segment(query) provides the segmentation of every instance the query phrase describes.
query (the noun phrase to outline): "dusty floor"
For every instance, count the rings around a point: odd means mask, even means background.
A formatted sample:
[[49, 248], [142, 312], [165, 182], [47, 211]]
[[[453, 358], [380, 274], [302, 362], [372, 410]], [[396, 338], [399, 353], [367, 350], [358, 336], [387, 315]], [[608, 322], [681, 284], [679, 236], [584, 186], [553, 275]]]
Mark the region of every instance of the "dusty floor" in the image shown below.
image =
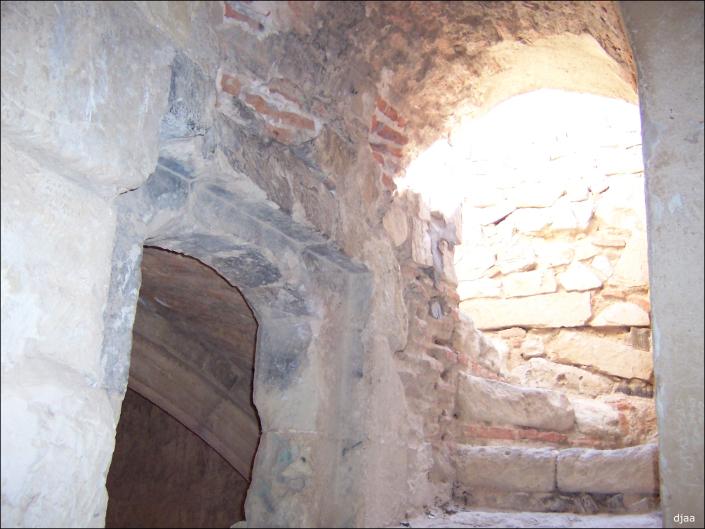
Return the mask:
[[605, 527], [620, 528], [640, 527], [645, 528], [662, 528], [661, 513], [657, 512], [645, 514], [619, 515], [583, 515], [560, 513], [504, 512], [459, 512], [451, 515], [441, 513], [422, 516], [399, 525], [398, 527], [427, 528], [482, 528], [486, 527], [507, 528], [601, 528]]

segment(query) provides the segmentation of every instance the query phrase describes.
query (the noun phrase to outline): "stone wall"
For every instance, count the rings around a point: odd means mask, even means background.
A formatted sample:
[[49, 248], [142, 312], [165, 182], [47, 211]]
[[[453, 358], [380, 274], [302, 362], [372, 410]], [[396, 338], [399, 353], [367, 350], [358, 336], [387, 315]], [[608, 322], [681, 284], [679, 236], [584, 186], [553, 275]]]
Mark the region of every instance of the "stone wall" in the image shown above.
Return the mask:
[[244, 501], [248, 483], [241, 475], [209, 446], [171, 416], [134, 391], [128, 388], [122, 405], [121, 414], [116, 434], [116, 448], [107, 478], [108, 504], [105, 527], [227, 527], [244, 518]]
[[[451, 263], [459, 224], [433, 211], [411, 194], [393, 194], [395, 173], [432, 140], [446, 133], [460, 104], [469, 101], [471, 113], [508, 95], [546, 81], [557, 71], [577, 73], [574, 53], [564, 54], [560, 68], [548, 66], [529, 82], [510, 58], [535, 49], [544, 60], [565, 44], [601, 65], [599, 93], [624, 96], [635, 80], [617, 9], [610, 3], [539, 2], [473, 3], [379, 3], [155, 2], [65, 4], [2, 2], [2, 336], [2, 525], [98, 526], [103, 524], [107, 497], [104, 486], [129, 369], [132, 329], [140, 282], [139, 267], [144, 242], [197, 257], [241, 289], [260, 323], [255, 371], [255, 403], [264, 427], [246, 507], [248, 525], [376, 526], [397, 520], [449, 495], [454, 474], [450, 459], [454, 397], [462, 367], [484, 350], [476, 330], [461, 322]], [[585, 86], [569, 74], [558, 79], [561, 88]], [[502, 77], [507, 83], [502, 91], [487, 82]]]
[[[545, 91], [517, 97], [478, 119], [465, 142], [455, 139], [458, 148], [472, 148], [466, 164], [467, 191], [463, 206], [463, 244], [456, 248], [455, 261], [461, 309], [487, 337], [487, 350], [471, 372], [520, 386], [560, 391], [571, 399], [583, 423], [590, 414], [592, 424], [576, 426], [581, 435], [545, 434], [533, 437], [587, 446], [616, 447], [650, 441], [656, 435], [650, 331], [644, 188], [638, 109], [630, 103], [587, 95]], [[532, 439], [527, 433], [471, 426], [465, 430], [469, 437]], [[504, 118], [523, 119], [506, 133], [497, 128]]]

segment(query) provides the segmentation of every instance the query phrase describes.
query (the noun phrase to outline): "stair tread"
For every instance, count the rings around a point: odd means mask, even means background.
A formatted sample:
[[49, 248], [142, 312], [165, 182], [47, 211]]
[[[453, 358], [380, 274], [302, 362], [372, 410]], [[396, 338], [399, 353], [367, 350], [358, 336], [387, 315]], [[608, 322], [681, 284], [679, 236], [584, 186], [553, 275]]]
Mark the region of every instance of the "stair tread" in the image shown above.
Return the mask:
[[496, 512], [485, 511], [462, 511], [451, 514], [441, 512], [431, 513], [417, 517], [396, 527], [429, 528], [446, 528], [500, 527], [515, 528], [534, 527], [557, 528], [561, 527], [570, 528], [596, 528], [603, 527], [626, 528], [636, 527], [651, 528], [662, 528], [662, 513], [657, 511], [643, 514], [607, 514], [581, 515], [569, 513], [517, 512], [508, 511]]

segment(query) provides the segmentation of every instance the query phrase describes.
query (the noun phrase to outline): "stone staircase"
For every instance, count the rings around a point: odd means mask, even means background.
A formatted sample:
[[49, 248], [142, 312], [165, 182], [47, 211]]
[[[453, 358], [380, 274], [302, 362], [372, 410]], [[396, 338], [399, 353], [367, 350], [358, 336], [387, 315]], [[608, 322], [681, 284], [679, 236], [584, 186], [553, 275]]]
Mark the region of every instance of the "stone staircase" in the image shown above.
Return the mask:
[[560, 513], [499, 512], [465, 511], [442, 511], [430, 512], [426, 514], [402, 523], [395, 527], [429, 528], [485, 528], [489, 527], [504, 528], [607, 528], [662, 528], [662, 521], [660, 512], [634, 515], [580, 515]]
[[508, 510], [539, 512], [568, 512], [581, 514], [612, 513], [644, 513], [658, 509], [658, 489], [657, 448], [655, 443], [614, 450], [602, 450], [579, 448], [556, 449], [548, 448], [528, 448], [512, 446], [458, 446], [454, 454], [455, 479], [453, 493], [454, 503], [464, 508]]
[[[452, 501], [461, 508], [540, 512], [559, 512], [585, 514], [608, 513], [645, 513], [658, 509], [658, 450], [655, 442], [615, 448], [624, 429], [624, 417], [617, 408], [596, 400], [570, 397], [559, 391], [524, 387], [462, 373], [459, 380], [455, 415], [457, 427], [455, 438], [458, 442], [452, 455], [455, 474]], [[586, 439], [594, 444], [589, 447], [579, 446]], [[594, 447], [598, 440], [609, 449]]]

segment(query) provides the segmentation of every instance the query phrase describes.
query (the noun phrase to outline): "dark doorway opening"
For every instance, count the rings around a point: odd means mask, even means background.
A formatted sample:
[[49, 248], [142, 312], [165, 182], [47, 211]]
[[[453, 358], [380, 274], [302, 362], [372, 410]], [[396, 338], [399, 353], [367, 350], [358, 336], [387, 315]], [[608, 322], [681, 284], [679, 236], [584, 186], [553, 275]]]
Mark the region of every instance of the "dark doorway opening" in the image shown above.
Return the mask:
[[257, 322], [242, 294], [212, 269], [193, 258], [152, 247], [145, 247], [142, 264], [142, 284], [134, 323], [129, 384], [117, 430], [115, 451], [107, 481], [109, 497], [106, 527], [227, 527], [244, 518], [243, 504], [251, 476], [252, 465], [260, 434], [259, 422], [252, 400]]

